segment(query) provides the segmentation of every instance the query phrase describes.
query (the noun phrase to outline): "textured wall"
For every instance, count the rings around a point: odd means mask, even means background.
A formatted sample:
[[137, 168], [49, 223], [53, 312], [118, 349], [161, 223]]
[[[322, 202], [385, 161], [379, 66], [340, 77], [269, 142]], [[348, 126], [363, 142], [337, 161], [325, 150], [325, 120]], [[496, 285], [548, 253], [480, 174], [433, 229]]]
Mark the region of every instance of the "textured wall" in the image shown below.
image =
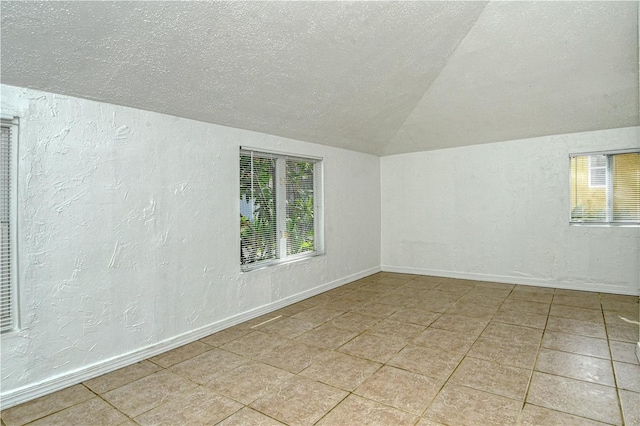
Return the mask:
[[[19, 213], [21, 331], [2, 336], [2, 394], [5, 402], [34, 396], [33, 387], [47, 388], [83, 375], [83, 371], [134, 361], [140, 351], [166, 348], [240, 317], [261, 312], [324, 286], [336, 285], [378, 270], [380, 262], [380, 181], [378, 157], [133, 109], [2, 85], [2, 112], [17, 113], [22, 117], [20, 130]], [[241, 274], [239, 262], [239, 225], [238, 150], [240, 145], [324, 157], [325, 255], [285, 265]]]
[[570, 226], [569, 167], [569, 153], [639, 147], [639, 127], [555, 136], [385, 157], [381, 158], [382, 202], [382, 269], [389, 270], [477, 279], [631, 294], [639, 294], [640, 227], [622, 227]]

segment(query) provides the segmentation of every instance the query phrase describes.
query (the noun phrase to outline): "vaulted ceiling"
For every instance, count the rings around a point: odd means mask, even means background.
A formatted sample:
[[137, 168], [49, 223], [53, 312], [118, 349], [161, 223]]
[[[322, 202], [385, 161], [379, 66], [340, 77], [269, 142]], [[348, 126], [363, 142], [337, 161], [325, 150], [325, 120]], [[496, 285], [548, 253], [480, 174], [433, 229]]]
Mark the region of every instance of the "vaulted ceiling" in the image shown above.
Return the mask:
[[47, 2], [1, 1], [1, 83], [86, 98], [380, 155], [419, 151], [556, 134], [639, 125], [638, 108], [638, 2], [596, 2], [479, 2], [438, 1], [426, 2], [161, 2], [116, 1]]

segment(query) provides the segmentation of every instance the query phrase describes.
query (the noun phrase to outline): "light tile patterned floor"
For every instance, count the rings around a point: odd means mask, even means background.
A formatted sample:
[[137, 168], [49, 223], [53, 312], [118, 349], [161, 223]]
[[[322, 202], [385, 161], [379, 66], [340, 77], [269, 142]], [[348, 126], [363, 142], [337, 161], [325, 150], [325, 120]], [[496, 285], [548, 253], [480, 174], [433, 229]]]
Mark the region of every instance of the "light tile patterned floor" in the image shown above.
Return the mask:
[[2, 425], [194, 425], [440, 425], [640, 425], [640, 366], [634, 352], [639, 328], [621, 318], [638, 320], [638, 297], [387, 273], [379, 273], [122, 369], [2, 412]]

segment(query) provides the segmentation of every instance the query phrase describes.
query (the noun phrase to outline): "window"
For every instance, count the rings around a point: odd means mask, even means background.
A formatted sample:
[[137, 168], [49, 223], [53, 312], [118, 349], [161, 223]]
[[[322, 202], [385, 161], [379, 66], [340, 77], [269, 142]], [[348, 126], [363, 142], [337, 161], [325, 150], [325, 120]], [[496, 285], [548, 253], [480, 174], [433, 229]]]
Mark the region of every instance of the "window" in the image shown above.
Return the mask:
[[240, 261], [243, 271], [254, 269], [272, 264], [314, 255], [322, 253], [321, 198], [321, 159], [299, 157], [288, 155], [241, 149], [240, 157]]
[[640, 151], [631, 150], [622, 152], [573, 155], [570, 157], [571, 169], [571, 223], [640, 224]]
[[3, 120], [1, 122], [0, 171], [0, 331], [4, 332], [12, 330], [17, 326], [16, 311], [17, 306], [15, 293], [15, 234], [14, 209], [15, 205], [14, 196], [14, 184], [15, 168], [14, 153], [16, 149], [17, 133], [17, 120]]

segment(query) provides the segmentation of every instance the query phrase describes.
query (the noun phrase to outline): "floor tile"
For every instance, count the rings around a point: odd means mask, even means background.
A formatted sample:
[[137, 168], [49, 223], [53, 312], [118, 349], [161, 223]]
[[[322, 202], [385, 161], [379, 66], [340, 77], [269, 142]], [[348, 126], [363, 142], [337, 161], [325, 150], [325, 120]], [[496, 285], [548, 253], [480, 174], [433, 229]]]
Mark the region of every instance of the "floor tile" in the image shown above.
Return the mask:
[[355, 395], [350, 395], [316, 424], [319, 426], [339, 426], [348, 425], [371, 426], [388, 425], [401, 426], [405, 425], [410, 426], [414, 425], [418, 418], [417, 416], [387, 406]]
[[333, 352], [314, 363], [306, 369], [301, 372], [300, 375], [307, 377], [343, 390], [352, 391], [380, 368], [381, 364], [373, 361], [367, 360], [336, 352]]
[[89, 425], [96, 426], [105, 425], [103, 426], [118, 425], [128, 420], [127, 416], [117, 410], [100, 398], [93, 398], [91, 399], [31, 423], [30, 426], [84, 426]]
[[628, 322], [633, 320], [637, 321], [638, 316], [634, 315], [628, 315], [613, 311], [606, 311], [605, 309], [604, 314], [605, 321], [607, 325], [628, 326], [632, 326], [634, 323]]
[[513, 292], [523, 293], [528, 292], [547, 294], [554, 294], [556, 291], [556, 289], [547, 287], [536, 286], [526, 285], [515, 285]]
[[406, 323], [415, 324], [423, 326], [428, 326], [440, 317], [440, 314], [424, 310], [425, 309], [409, 308], [405, 308], [397, 311], [388, 318], [391, 320], [398, 321]]
[[466, 302], [458, 301], [458, 302], [446, 310], [446, 314], [451, 315], [456, 315], [473, 318], [485, 321], [489, 321], [497, 311], [499, 306], [486, 306], [478, 304], [474, 302]]
[[614, 378], [610, 360], [592, 357], [542, 348], [538, 355], [535, 370], [541, 372], [611, 386], [615, 386]]
[[442, 297], [437, 293], [445, 293], [443, 292], [437, 291], [433, 290], [435, 291], [430, 291], [422, 297], [418, 297], [416, 298], [418, 302], [413, 308], [422, 309], [436, 313], [443, 313], [459, 299], [459, 297]]
[[423, 416], [425, 419], [452, 425], [515, 425], [522, 403], [521, 402], [500, 396], [454, 384], [448, 383], [438, 395]]
[[97, 394], [101, 394], [141, 378], [159, 371], [161, 367], [149, 361], [145, 360], [126, 367], [122, 368], [82, 383]]
[[307, 426], [315, 423], [348, 395], [346, 392], [304, 377], [294, 376], [293, 378], [275, 386], [272, 392], [252, 403], [251, 407], [256, 410], [291, 426]]
[[148, 359], [150, 361], [164, 368], [167, 368], [173, 365], [193, 357], [214, 348], [200, 341], [197, 341], [187, 344]]
[[366, 332], [356, 337], [336, 350], [340, 352], [377, 362], [384, 363], [400, 351], [407, 344], [407, 340], [400, 337], [394, 337], [385, 335], [381, 336]]
[[632, 364], [640, 364], [636, 351], [637, 343], [614, 341], [610, 341], [609, 343], [611, 351], [611, 356], [613, 360], [618, 361], [624, 362]]
[[452, 353], [460, 357], [460, 359], [466, 354], [473, 344], [475, 337], [470, 337], [466, 334], [447, 330], [432, 328], [427, 328], [425, 331], [413, 339], [412, 343], [415, 345], [438, 348], [444, 351]]
[[374, 317], [358, 314], [352, 312], [348, 312], [334, 319], [330, 323], [337, 328], [344, 330], [351, 331], [359, 333], [364, 331], [375, 325], [377, 323], [382, 319]]
[[533, 301], [523, 300], [519, 299], [507, 298], [501, 306], [499, 310], [502, 311], [508, 311], [520, 313], [524, 314], [547, 315], [550, 309], [550, 303], [537, 302]]
[[374, 334], [382, 336], [387, 336], [405, 339], [408, 340], [416, 336], [425, 330], [425, 326], [396, 321], [389, 319], [385, 319], [368, 329], [368, 333]]
[[506, 310], [501, 309], [493, 316], [492, 321], [518, 325], [535, 328], [544, 329], [547, 321], [547, 316], [543, 315]]
[[568, 289], [556, 289], [554, 293], [554, 294], [558, 296], [581, 297], [585, 297], [587, 298], [592, 296], [595, 295], [599, 298], [599, 293], [587, 291]]
[[634, 426], [640, 425], [640, 393], [637, 393], [625, 390], [620, 390], [620, 398], [623, 414], [625, 425]]
[[381, 293], [385, 293], [390, 291], [394, 289], [396, 287], [394, 286], [390, 286], [386, 284], [378, 282], [373, 282], [366, 284], [361, 287], [364, 291], [365, 290]]
[[532, 372], [531, 370], [508, 366], [503, 365], [490, 361], [466, 357], [458, 367], [448, 381], [454, 383], [483, 391], [517, 400], [524, 400], [525, 395]]
[[296, 314], [316, 306], [315, 302], [309, 302], [303, 299], [303, 301], [281, 308], [273, 312], [273, 314], [280, 315], [284, 317], [291, 317]]
[[634, 304], [638, 304], [638, 296], [628, 295], [617, 294], [605, 293], [600, 293], [600, 298], [603, 305], [610, 302], [617, 303]]
[[447, 379], [462, 358], [462, 356], [448, 352], [438, 348], [411, 345], [404, 348], [400, 353], [390, 360], [387, 364], [393, 366], [437, 379]]
[[[279, 313], [271, 312], [266, 314], [265, 314], [244, 322], [238, 325], [252, 331], [260, 331], [262, 328], [275, 323], [287, 317]], [[311, 303], [312, 308], [317, 303]], [[311, 300], [308, 299], [303, 302], [308, 302]]]
[[135, 418], [136, 422], [143, 426], [147, 426], [165, 424], [174, 426], [185, 425], [197, 425], [214, 424], [224, 419], [240, 409], [242, 409], [243, 405], [230, 399], [219, 395], [210, 389], [200, 386], [181, 395]]
[[614, 366], [618, 388], [640, 393], [640, 365], [624, 363], [622, 362], [614, 361]]
[[500, 364], [529, 369], [533, 369], [538, 349], [538, 344], [518, 345], [514, 345], [505, 340], [488, 339], [480, 337], [469, 350], [468, 355], [477, 358], [495, 362]]
[[542, 347], [557, 350], [595, 357], [609, 359], [610, 355], [607, 340], [553, 331], [548, 329], [543, 336]]
[[276, 348], [258, 357], [257, 360], [270, 365], [296, 374], [308, 367], [315, 361], [327, 353], [327, 350], [314, 346], [307, 345], [296, 341], [292, 341]]
[[553, 298], [553, 294], [549, 292], [543, 291], [522, 291], [519, 286], [515, 286], [517, 287], [512, 291], [508, 297], [510, 299], [523, 300], [533, 302], [547, 303], [551, 303]]
[[283, 319], [273, 324], [267, 325], [261, 329], [262, 332], [275, 334], [285, 338], [292, 339], [316, 327], [316, 324], [295, 318], [283, 318]]
[[285, 426], [284, 424], [274, 419], [247, 407], [245, 407], [218, 424], [218, 426]]
[[254, 331], [248, 334], [223, 345], [220, 348], [233, 353], [253, 358], [258, 357], [271, 350], [289, 341], [287, 339], [277, 336], [259, 331]]
[[249, 359], [239, 355], [220, 349], [216, 348], [175, 365], [170, 368], [171, 371], [196, 383], [201, 384], [206, 384], [214, 378], [219, 375], [235, 368], [244, 363], [248, 362]]
[[489, 320], [477, 319], [459, 315], [443, 314], [440, 318], [433, 323], [430, 327], [452, 331], [466, 333], [472, 335], [479, 335], [483, 331], [484, 327], [488, 324]]
[[355, 306], [357, 306], [361, 303], [369, 300], [368, 296], [361, 293], [351, 293], [344, 296], [339, 297], [335, 298], [330, 301], [326, 303], [326, 306], [338, 311], [350, 311]]
[[243, 364], [232, 370], [216, 377], [206, 385], [217, 393], [228, 397], [245, 404], [249, 404], [272, 390], [274, 386], [292, 377], [292, 374], [284, 370], [261, 363], [256, 362], [252, 362], [247, 364]]
[[621, 424], [621, 418], [617, 395], [615, 388], [574, 379], [556, 376], [538, 372], [534, 372], [527, 398], [528, 403], [590, 419], [617, 425]]
[[431, 378], [411, 372], [388, 366], [384, 366], [357, 388], [354, 393], [364, 397], [414, 414], [419, 415], [424, 411], [443, 385], [444, 381]]
[[396, 305], [391, 305], [380, 303], [365, 303], [351, 310], [354, 312], [361, 314], [380, 318], [384, 318], [389, 316], [404, 307]]
[[549, 315], [558, 317], [576, 319], [578, 320], [595, 322], [600, 324], [604, 321], [603, 312], [599, 309], [589, 309], [578, 307], [561, 305], [553, 303], [551, 307]]
[[298, 342], [323, 348], [333, 350], [341, 346], [359, 334], [358, 332], [351, 331], [338, 328], [330, 323], [326, 323], [308, 332], [303, 334], [295, 339]]
[[556, 294], [553, 299], [553, 305], [563, 305], [591, 309], [601, 310], [601, 307], [599, 295], [596, 293], [591, 293], [587, 294], [583, 294], [578, 296], [570, 295]]
[[459, 300], [456, 305], [464, 306], [467, 305], [476, 305], [491, 308], [495, 311], [501, 306], [505, 299], [507, 295], [505, 295], [502, 297], [496, 297], [492, 294], [490, 289], [478, 290], [475, 289], [468, 293]]
[[1, 412], [1, 417], [7, 426], [21, 425], [60, 411], [77, 404], [95, 397], [96, 396], [83, 385], [76, 385], [66, 389], [38, 398], [11, 408], [6, 409]]
[[612, 325], [608, 325], [607, 328], [609, 339], [612, 340], [627, 342], [637, 342], [639, 334], [639, 327], [631, 325], [629, 326]]
[[630, 316], [633, 318], [637, 319], [640, 312], [640, 306], [639, 301], [637, 296], [629, 296], [632, 298], [627, 301], [604, 299], [602, 302], [602, 306], [603, 310], [617, 312], [624, 316]]
[[413, 277], [407, 274], [396, 274], [393, 276], [383, 276], [376, 279], [376, 282], [389, 286], [393, 288], [396, 288], [411, 280]]
[[530, 404], [526, 404], [520, 416], [518, 423], [519, 426], [540, 426], [544, 425], [573, 426], [604, 426], [607, 424], [600, 422], [545, 408]]
[[300, 312], [296, 314], [291, 317], [296, 319], [301, 320], [312, 323], [316, 325], [319, 325], [329, 321], [345, 313], [345, 310], [338, 310], [323, 306], [319, 306]]
[[195, 383], [181, 377], [167, 370], [163, 370], [108, 392], [103, 395], [104, 399], [121, 411], [131, 417], [135, 417], [181, 395], [182, 393], [197, 387]]
[[440, 291], [452, 293], [460, 297], [468, 293], [475, 286], [472, 284], [467, 284], [456, 282], [453, 280], [447, 280], [441, 284], [435, 289]]
[[416, 306], [416, 302], [414, 297], [410, 295], [406, 294], [399, 294], [394, 292], [388, 293], [382, 293], [378, 296], [372, 300], [372, 302], [390, 305], [394, 306], [398, 309], [403, 309]]
[[547, 329], [571, 334], [576, 334], [589, 337], [602, 338], [606, 338], [607, 334], [603, 325], [601, 324], [573, 319], [555, 317], [549, 316], [547, 323]]
[[243, 326], [234, 326], [210, 335], [204, 338], [200, 339], [200, 341], [211, 346], [217, 347], [225, 344], [229, 342], [252, 332], [252, 330]]
[[638, 336], [638, 296], [631, 296], [383, 272], [377, 273], [231, 327], [184, 346], [93, 379], [79, 385], [0, 412], [3, 426], [64, 424], [126, 426], [141, 424], [297, 425], [328, 424], [410, 424], [419, 426], [512, 424], [533, 425], [579, 425], [619, 424], [640, 425], [640, 366], [635, 353]]
[[543, 332], [539, 329], [492, 321], [485, 328], [481, 335], [482, 338], [492, 340], [500, 340], [507, 341], [515, 345], [538, 345], [541, 340]]

